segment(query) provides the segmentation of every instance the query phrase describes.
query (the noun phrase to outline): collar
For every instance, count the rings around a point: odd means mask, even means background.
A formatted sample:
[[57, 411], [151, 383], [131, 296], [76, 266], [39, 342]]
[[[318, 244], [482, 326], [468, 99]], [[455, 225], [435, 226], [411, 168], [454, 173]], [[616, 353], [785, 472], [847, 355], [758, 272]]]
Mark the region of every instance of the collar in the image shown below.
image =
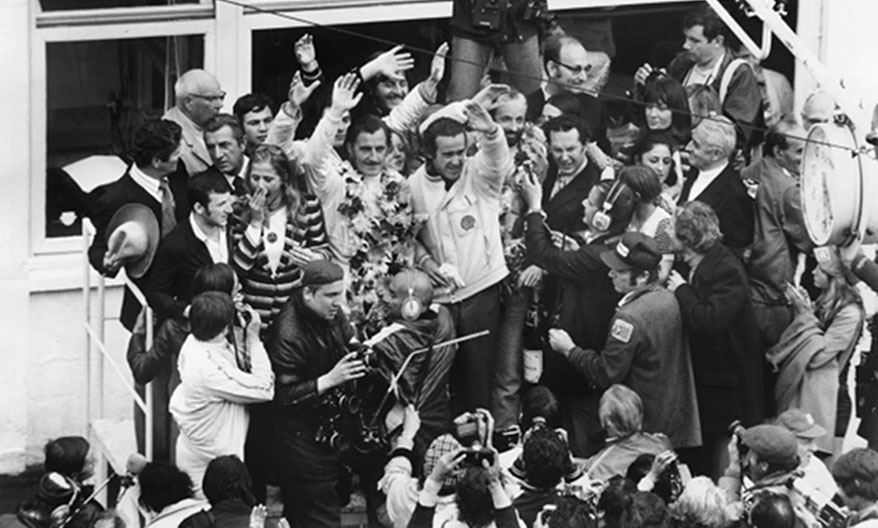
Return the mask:
[[697, 179], [706, 179], [713, 180], [728, 166], [729, 162], [727, 161], [717, 167], [711, 169], [705, 170], [700, 170], [698, 174]]
[[653, 283], [644, 286], [636, 290], [630, 292], [624, 295], [617, 305], [617, 308], [621, 308], [631, 303], [635, 300], [656, 288], [656, 285]]
[[[206, 245], [213, 240], [209, 240], [207, 234], [203, 231], [195, 220], [195, 213], [194, 211], [189, 214], [189, 220], [193, 233], [197, 239]], [[220, 229], [220, 236], [222, 236], [223, 231]]]
[[132, 180], [160, 202], [162, 201], [162, 194], [160, 189], [161, 181], [144, 173], [136, 164], [132, 164], [129, 170], [129, 174]]

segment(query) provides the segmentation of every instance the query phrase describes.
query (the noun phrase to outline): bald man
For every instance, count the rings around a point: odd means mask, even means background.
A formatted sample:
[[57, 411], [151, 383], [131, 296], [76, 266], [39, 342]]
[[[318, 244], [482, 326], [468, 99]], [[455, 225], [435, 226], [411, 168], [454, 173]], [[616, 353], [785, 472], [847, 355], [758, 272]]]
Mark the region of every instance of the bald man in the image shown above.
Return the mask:
[[832, 120], [837, 107], [835, 100], [828, 92], [819, 90], [810, 94], [805, 101], [801, 114], [801, 120], [805, 130], [807, 130], [815, 124], [828, 122]]
[[[367, 342], [373, 346], [382, 366], [382, 374], [386, 376], [395, 374], [412, 351], [455, 338], [456, 334], [450, 312], [442, 305], [432, 305], [433, 287], [430, 278], [421, 270], [407, 269], [396, 274], [390, 281], [387, 308], [393, 323]], [[404, 405], [411, 403], [418, 409], [421, 425], [414, 439], [414, 446], [407, 446], [416, 452], [420, 461], [434, 438], [447, 430], [451, 420], [448, 387], [450, 369], [455, 356], [456, 346], [436, 348], [412, 358], [401, 377], [399, 384], [399, 404]]]
[[806, 132], [799, 124], [791, 121], [782, 121], [770, 128], [763, 145], [763, 157], [741, 171], [743, 177], [758, 182], [755, 198], [755, 230], [748, 271], [750, 276], [767, 284], [770, 288], [759, 293], [754, 306], [757, 312], [757, 319], [763, 332], [763, 346], [775, 344], [791, 319], [783, 291], [786, 283], [793, 281], [798, 253], [810, 253], [813, 247], [806, 230], [800, 203], [801, 195], [799, 180], [800, 167], [804, 149]]
[[201, 69], [192, 69], [182, 74], [175, 84], [175, 106], [168, 110], [163, 117], [179, 124], [182, 129], [182, 159], [190, 175], [204, 171], [213, 164], [203, 137], [205, 124], [222, 109], [225, 94], [216, 78], [211, 74]]

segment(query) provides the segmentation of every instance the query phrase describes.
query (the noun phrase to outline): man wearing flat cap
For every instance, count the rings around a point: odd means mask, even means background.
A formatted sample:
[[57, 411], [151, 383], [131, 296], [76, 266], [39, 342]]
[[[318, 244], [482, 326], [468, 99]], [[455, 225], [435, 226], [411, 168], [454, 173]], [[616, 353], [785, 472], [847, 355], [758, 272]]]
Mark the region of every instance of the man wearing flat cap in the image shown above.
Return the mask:
[[779, 415], [774, 424], [784, 427], [794, 434], [798, 444], [799, 467], [801, 475], [796, 482], [798, 487], [810, 496], [815, 503], [822, 507], [838, 492], [838, 487], [829, 470], [822, 460], [813, 454], [818, 450], [817, 439], [823, 437], [826, 433], [826, 429], [817, 422], [811, 414], [796, 408], [791, 408]]
[[[799, 465], [798, 444], [794, 433], [780, 425], [761, 424], [735, 432], [736, 441], [732, 441], [729, 448], [730, 462], [723, 475], [718, 482], [719, 487], [724, 490], [732, 502], [736, 502], [741, 511], [752, 507], [759, 494], [769, 492], [788, 495], [798, 518], [797, 527], [809, 527], [819, 524], [807, 509], [805, 498], [794, 484], [800, 474], [797, 470]], [[749, 478], [748, 487], [743, 486], [743, 477]]]
[[611, 324], [610, 332], [602, 351], [578, 348], [564, 329], [549, 330], [549, 340], [552, 348], [566, 357], [572, 364], [597, 390], [601, 391], [616, 383], [621, 383], [636, 391], [643, 401], [643, 431], [667, 434], [675, 448], [698, 446], [701, 442], [700, 428], [692, 367], [679, 309], [674, 296], [657, 283], [658, 267], [662, 254], [653, 238], [638, 232], [625, 233], [614, 249], [601, 253], [601, 259], [610, 269], [609, 275], [616, 290], [623, 295]]
[[321, 260], [309, 263], [303, 269], [302, 282], [267, 331], [265, 343], [275, 375], [275, 395], [272, 412], [276, 438], [274, 457], [284, 501], [284, 515], [292, 527], [305, 526], [310, 527], [339, 526], [341, 501], [336, 490], [342, 466], [338, 453], [328, 445], [317, 441], [315, 437], [322, 420], [320, 397], [329, 390], [364, 376], [366, 367], [353, 353], [348, 353], [346, 346], [353, 336], [353, 330], [341, 308], [344, 297], [344, 272], [337, 263]]

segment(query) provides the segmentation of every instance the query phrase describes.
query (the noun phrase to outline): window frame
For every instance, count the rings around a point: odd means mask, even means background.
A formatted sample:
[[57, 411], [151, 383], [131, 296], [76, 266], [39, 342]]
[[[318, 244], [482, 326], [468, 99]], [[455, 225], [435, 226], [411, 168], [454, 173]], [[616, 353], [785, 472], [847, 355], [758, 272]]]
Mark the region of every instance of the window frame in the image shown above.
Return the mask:
[[59, 26], [39, 28], [32, 32], [31, 76], [30, 85], [33, 98], [30, 111], [31, 129], [31, 187], [31, 256], [36, 259], [43, 256], [62, 255], [81, 250], [82, 242], [79, 236], [51, 237], [46, 236], [45, 208], [46, 204], [47, 134], [48, 100], [47, 87], [47, 45], [53, 43], [116, 40], [191, 35], [204, 37], [204, 67], [209, 70], [215, 67], [215, 24], [211, 19], [167, 21], [159, 26], [152, 22], [135, 22], [100, 24], [99, 34], [94, 25]]

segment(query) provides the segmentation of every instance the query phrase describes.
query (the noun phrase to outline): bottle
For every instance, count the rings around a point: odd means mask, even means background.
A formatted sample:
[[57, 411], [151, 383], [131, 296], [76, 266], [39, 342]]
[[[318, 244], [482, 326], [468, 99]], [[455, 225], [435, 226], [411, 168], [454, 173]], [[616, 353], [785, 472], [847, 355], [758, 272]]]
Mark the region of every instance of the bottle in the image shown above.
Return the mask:
[[535, 289], [527, 311], [522, 337], [523, 341], [523, 362], [524, 380], [528, 383], [536, 384], [540, 380], [543, 370], [543, 341], [541, 333], [542, 319], [540, 307], [539, 291]]

